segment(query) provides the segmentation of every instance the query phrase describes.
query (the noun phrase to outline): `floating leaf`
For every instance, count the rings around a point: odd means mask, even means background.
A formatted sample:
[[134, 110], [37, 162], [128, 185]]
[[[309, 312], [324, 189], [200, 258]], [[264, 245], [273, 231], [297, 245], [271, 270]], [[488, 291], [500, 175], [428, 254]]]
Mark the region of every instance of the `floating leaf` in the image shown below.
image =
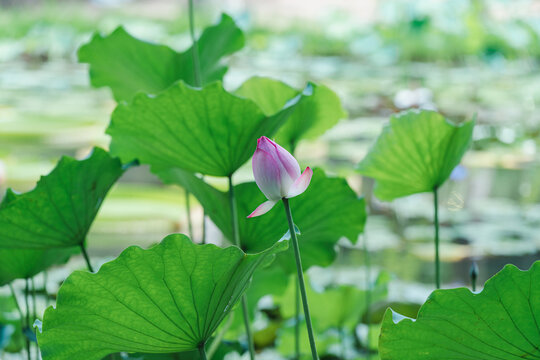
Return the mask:
[[[336, 124], [339, 120], [347, 117], [347, 113], [343, 108], [338, 96], [326, 86], [308, 83], [307, 89], [312, 92], [311, 96], [303, 99], [290, 116], [286, 123], [282, 126], [275, 136], [278, 143], [294, 149], [302, 138], [312, 139], [321, 135]], [[246, 81], [235, 93], [255, 101], [266, 114], [273, 114], [284, 106], [288, 100], [301, 92], [280, 81], [268, 78], [254, 77]]]
[[112, 136], [111, 151], [127, 161], [137, 159], [142, 163], [168, 168], [175, 167], [208, 175], [227, 176], [233, 173], [251, 157], [258, 137], [274, 134], [290, 114], [301, 97], [297, 97], [282, 110], [271, 116], [264, 115], [257, 105], [250, 100], [238, 97], [227, 92], [220, 82], [208, 85], [203, 89], [195, 89], [183, 83], [178, 83], [154, 97], [143, 94], [137, 95], [129, 105], [120, 104], [114, 112], [107, 133]]
[[424, 192], [430, 192], [442, 185], [450, 175], [452, 171], [459, 163], [463, 155], [471, 143], [474, 121], [468, 121], [459, 125], [453, 124], [436, 112], [423, 110], [410, 110], [391, 117], [390, 124], [385, 126], [373, 147], [359, 165], [359, 171], [364, 175], [375, 179], [377, 183], [374, 194], [381, 200], [390, 200], [407, 195]]
[[97, 360], [108, 354], [119, 352], [169, 353], [193, 350], [208, 340], [219, 324], [231, 310], [245, 290], [256, 267], [269, 260], [270, 256], [287, 248], [287, 242], [281, 242], [259, 254], [247, 255], [236, 247], [220, 248], [213, 245], [195, 245], [185, 235], [175, 234], [167, 237], [158, 245], [148, 250], [133, 246], [124, 251], [118, 258], [104, 265], [94, 274], [78, 271], [70, 275], [59, 290], [56, 309], [51, 307], [46, 310], [41, 333], [37, 335], [44, 360], [51, 359], [60, 360], [64, 359]]
[[[194, 77], [192, 53], [191, 48], [181, 54], [166, 46], [150, 43], [134, 38], [120, 27], [107, 37], [96, 34], [89, 43], [79, 49], [79, 61], [90, 64], [90, 76], [92, 85], [96, 87], [109, 86], [112, 91], [116, 100], [130, 100], [138, 92], [157, 94], [180, 79], [194, 86]], [[244, 36], [231, 17], [223, 14], [219, 23], [205, 29], [198, 41], [201, 76], [203, 84], [222, 79], [228, 68], [219, 64], [223, 57], [241, 49], [244, 45]]]
[[540, 262], [536, 262], [528, 271], [522, 271], [512, 265], [506, 265], [504, 269], [487, 281], [482, 292], [475, 294], [464, 288], [434, 291], [420, 310], [416, 321], [402, 316], [389, 309], [385, 315], [379, 345], [381, 359], [386, 360], [468, 359], [473, 360], [483, 359], [487, 360], [536, 359], [540, 358], [540, 286]]
[[111, 157], [107, 152], [97, 147], [89, 158], [80, 161], [64, 156], [50, 174], [41, 178], [34, 189], [24, 194], [16, 195], [8, 190], [7, 201], [0, 206], [0, 248], [26, 248], [45, 249], [65, 247], [71, 247], [83, 244], [90, 227], [109, 189], [123, 173], [123, 169], [119, 160]]
[[[315, 168], [311, 183], [305, 193], [290, 201], [294, 222], [302, 232], [298, 237], [301, 249], [303, 266], [306, 269], [313, 265], [326, 266], [332, 263], [336, 255], [334, 247], [341, 237], [346, 237], [354, 244], [364, 228], [366, 216], [364, 199], [358, 197], [348, 185], [345, 179], [326, 176], [322, 170]], [[247, 252], [259, 252], [277, 242], [288, 229], [285, 214], [282, 203], [277, 204], [271, 211], [263, 216], [247, 219], [247, 217], [265, 198], [255, 183], [238, 184], [235, 188], [239, 218], [239, 231], [242, 249]], [[159, 170], [158, 175], [167, 183], [175, 183], [185, 188], [196, 197], [205, 209], [212, 220], [229, 239], [231, 238], [230, 211], [227, 202], [227, 194], [219, 191], [192, 175], [175, 169]], [[277, 256], [278, 262], [290, 272], [296, 271], [292, 249]]]

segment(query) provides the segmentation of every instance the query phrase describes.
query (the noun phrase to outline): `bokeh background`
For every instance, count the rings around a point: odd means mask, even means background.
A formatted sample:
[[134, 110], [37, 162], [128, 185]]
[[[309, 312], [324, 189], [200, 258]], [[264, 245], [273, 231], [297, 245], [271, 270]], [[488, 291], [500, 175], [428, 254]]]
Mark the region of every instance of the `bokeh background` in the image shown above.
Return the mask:
[[[538, 152], [540, 129], [540, 1], [524, 0], [338, 0], [195, 0], [197, 30], [215, 22], [222, 11], [231, 14], [246, 33], [246, 47], [229, 59], [230, 67], [224, 84], [232, 90], [252, 75], [271, 76], [300, 88], [309, 80], [325, 84], [338, 93], [350, 116], [316, 141], [302, 143], [296, 151], [302, 166], [321, 166], [331, 173], [345, 176], [354, 190], [368, 198], [370, 214], [364, 234], [373, 268], [387, 270], [392, 276], [389, 299], [422, 303], [433, 287], [432, 194], [419, 194], [384, 204], [371, 196], [372, 182], [357, 175], [353, 168], [361, 160], [391, 114], [412, 107], [435, 109], [456, 122], [477, 116], [473, 147], [466, 155], [460, 169], [441, 191], [442, 271], [444, 287], [468, 286], [471, 263], [478, 263], [481, 283], [509, 262], [526, 269], [540, 256], [540, 170]], [[84, 157], [94, 145], [107, 147], [109, 140], [104, 132], [115, 104], [109, 90], [90, 88], [87, 64], [78, 64], [76, 50], [96, 32], [109, 33], [120, 24], [139, 38], [164, 43], [179, 51], [189, 46], [187, 0], [95, 0], [91, 1], [31, 0], [0, 0], [0, 189], [30, 190], [39, 178], [51, 170], [61, 155]], [[166, 233], [187, 232], [184, 191], [163, 185], [143, 167], [130, 170], [112, 190], [92, 229], [88, 243], [91, 256], [102, 263], [133, 243], [144, 246], [158, 242]], [[361, 240], [356, 247], [343, 240], [338, 260], [332, 270], [310, 269], [311, 278], [351, 276], [365, 264]], [[51, 278], [63, 279], [74, 268], [82, 267], [82, 260], [75, 258], [67, 268], [51, 272]], [[193, 200], [192, 218], [200, 225], [203, 210]], [[251, 180], [249, 164], [238, 174], [236, 181]], [[210, 231], [213, 242], [222, 241], [216, 229]]]

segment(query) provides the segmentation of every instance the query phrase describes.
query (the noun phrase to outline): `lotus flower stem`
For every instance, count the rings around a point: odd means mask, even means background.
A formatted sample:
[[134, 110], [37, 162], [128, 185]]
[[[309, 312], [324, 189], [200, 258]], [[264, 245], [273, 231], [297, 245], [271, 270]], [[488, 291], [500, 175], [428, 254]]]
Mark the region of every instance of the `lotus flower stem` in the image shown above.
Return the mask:
[[439, 228], [438, 205], [438, 189], [434, 188], [433, 192], [434, 196], [434, 218], [435, 236], [434, 241], [435, 239], [435, 280], [436, 288], [440, 290], [440, 270], [439, 247]]
[[200, 356], [200, 360], [207, 360], [207, 358], [205, 348], [205, 344], [203, 343], [199, 345], [198, 348]]
[[284, 205], [288, 223], [295, 256], [298, 280], [303, 306], [304, 313], [313, 360], [319, 360], [315, 342], [311, 320], [306, 291], [301, 260], [299, 247], [294, 224], [291, 211], [289, 204], [289, 200], [286, 198], [282, 199]]
[[[232, 181], [232, 175], [228, 175], [229, 193], [229, 201], [231, 214], [232, 228], [232, 236], [234, 240], [235, 245], [240, 248], [241, 247], [239, 235], [237, 206], [235, 198], [233, 182]], [[245, 294], [241, 297], [241, 303], [244, 322], [248, 345], [249, 352], [250, 356], [250, 360], [255, 360], [255, 351], [252, 334], [247, 303], [247, 298]]]
[[199, 56], [198, 43], [195, 37], [194, 10], [193, 0], [188, 0], [189, 10], [189, 19], [190, 33], [193, 45], [192, 46], [192, 52], [194, 75], [194, 85], [197, 87], [201, 87], [202, 83], [201, 78], [201, 72], [200, 67]]
[[84, 258], [86, 262], [88, 270], [93, 273], [93, 268], [91, 264], [90, 259], [85, 246], [83, 241], [83, 243], [80, 244], [81, 251]]
[[300, 354], [301, 356], [300, 349], [300, 309], [301, 305], [300, 294], [300, 290], [298, 277], [297, 277], [295, 282], [296, 286], [295, 297], [295, 358], [296, 360], [300, 360]]

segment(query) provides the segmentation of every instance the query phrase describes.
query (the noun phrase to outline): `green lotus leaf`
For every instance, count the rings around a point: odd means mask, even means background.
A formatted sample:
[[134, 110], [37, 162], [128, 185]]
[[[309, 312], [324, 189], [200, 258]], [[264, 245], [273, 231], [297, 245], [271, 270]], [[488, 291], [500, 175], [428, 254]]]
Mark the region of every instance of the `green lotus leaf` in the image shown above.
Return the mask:
[[34, 276], [53, 265], [66, 263], [72, 254], [78, 253], [80, 249], [78, 247], [46, 249], [0, 249], [0, 286], [5, 285], [16, 279], [26, 279]]
[[439, 360], [452, 359], [488, 360], [536, 359], [540, 358], [540, 282], [540, 262], [535, 262], [528, 271], [522, 271], [512, 265], [506, 265], [504, 269], [487, 281], [482, 292], [475, 294], [464, 288], [434, 291], [420, 310], [416, 320], [403, 317], [390, 309], [386, 312], [383, 322], [379, 345], [381, 360], [422, 360], [435, 359]]
[[[130, 100], [138, 92], [156, 94], [165, 89], [177, 81], [182, 80], [191, 85], [195, 85], [194, 78], [192, 52], [191, 48], [181, 54], [166, 46], [150, 43], [134, 38], [120, 27], [108, 36], [95, 35], [89, 43], [82, 46], [78, 53], [80, 62], [90, 63], [90, 77], [92, 85], [96, 87], [110, 86], [116, 100]], [[242, 32], [236, 25], [233, 19], [227, 15], [223, 14], [219, 23], [205, 29], [198, 41], [201, 76], [203, 84], [222, 79], [228, 68], [221, 65], [222, 58], [239, 50], [244, 46], [244, 37]]]
[[430, 192], [439, 187], [444, 183], [458, 164], [471, 143], [474, 120], [468, 121], [457, 125], [450, 122], [437, 112], [422, 110], [410, 110], [391, 117], [390, 124], [386, 125], [368, 154], [359, 164], [359, 172], [376, 180], [375, 195], [382, 200], [392, 200], [399, 197], [424, 192]]
[[41, 178], [34, 189], [24, 194], [16, 195], [9, 189], [5, 202], [0, 207], [0, 248], [32, 248], [36, 249], [67, 248], [83, 244], [85, 240], [90, 227], [106, 195], [110, 188], [124, 172], [119, 160], [110, 156], [108, 152], [96, 147], [89, 158], [79, 161], [69, 157], [63, 157], [50, 174]]
[[[312, 139], [321, 135], [336, 124], [339, 120], [347, 117], [347, 113], [342, 106], [339, 98], [332, 90], [325, 86], [312, 83], [308, 83], [308, 89], [312, 92], [312, 96], [308, 97], [297, 106], [285, 124], [280, 128], [275, 137], [277, 142], [291, 149], [295, 148], [301, 139]], [[301, 92], [278, 80], [261, 77], [253, 77], [246, 81], [235, 93], [255, 101], [266, 114], [272, 114], [280, 110], [292, 98]]]
[[[300, 243], [303, 265], [306, 270], [313, 265], [324, 266], [330, 265], [336, 257], [335, 246], [340, 237], [347, 237], [353, 244], [363, 231], [366, 218], [365, 203], [363, 198], [359, 198], [343, 178], [328, 177], [321, 169], [315, 169], [311, 182], [306, 192], [290, 201], [294, 220], [301, 232], [298, 238]], [[259, 252], [272, 245], [287, 232], [288, 227], [282, 202], [278, 204], [271, 211], [263, 216], [247, 219], [248, 215], [259, 205], [266, 200], [254, 182], [236, 185], [235, 188], [239, 219], [239, 231], [242, 250], [249, 252]], [[207, 184], [193, 175], [177, 169], [164, 169], [156, 171], [159, 177], [166, 183], [175, 183], [185, 188], [196, 197], [205, 209], [207, 214], [222, 232], [231, 240], [230, 212], [227, 195]], [[296, 270], [292, 248], [278, 255], [276, 261], [289, 272], [295, 272]]]
[[193, 350], [207, 341], [221, 322], [233, 308], [248, 285], [253, 272], [258, 266], [271, 260], [273, 254], [283, 251], [288, 246], [288, 242], [280, 242], [258, 254], [247, 255], [236, 247], [220, 248], [214, 245], [197, 245], [184, 235], [175, 234], [167, 236], [159, 245], [147, 250], [134, 246], [127, 249], [116, 259], [106, 264], [95, 274], [79, 271], [72, 273], [60, 288], [56, 308], [49, 307], [45, 313], [41, 332], [37, 336], [44, 360], [50, 359], [59, 360], [65, 359], [98, 360], [109, 354], [120, 352], [169, 353]]
[[303, 96], [298, 96], [283, 109], [272, 116], [266, 116], [253, 101], [228, 93], [219, 81], [206, 86], [202, 89], [195, 89], [181, 82], [153, 97], [143, 94], [137, 95], [130, 104], [120, 104], [114, 112], [107, 133], [112, 137], [111, 152], [128, 161], [137, 159], [142, 163], [157, 167], [171, 168], [176, 167], [206, 175], [227, 176], [233, 173], [250, 158], [255, 149], [257, 138], [263, 135], [272, 136], [282, 124]]

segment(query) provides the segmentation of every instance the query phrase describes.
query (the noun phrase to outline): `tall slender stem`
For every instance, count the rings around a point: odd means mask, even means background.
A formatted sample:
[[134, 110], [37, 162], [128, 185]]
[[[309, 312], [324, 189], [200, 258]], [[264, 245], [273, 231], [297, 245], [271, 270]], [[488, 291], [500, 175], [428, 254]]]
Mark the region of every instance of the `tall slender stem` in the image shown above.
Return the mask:
[[[232, 236], [234, 240], [235, 245], [240, 248], [241, 244], [240, 243], [239, 233], [238, 216], [233, 184], [232, 179], [232, 175], [228, 175], [229, 193], [229, 201], [231, 214], [232, 228]], [[244, 294], [241, 299], [241, 303], [246, 333], [250, 358], [251, 360], [255, 360], [255, 351], [251, 329], [247, 304], [247, 296]]]
[[84, 258], [86, 262], [88, 270], [93, 273], [94, 271], [90, 261], [90, 259], [85, 246], [83, 241], [83, 243], [80, 244], [81, 251]]
[[[21, 327], [21, 329], [24, 329], [25, 325], [25, 318], [23, 314], [22, 310], [18, 302], [16, 294], [14, 289], [11, 283], [8, 284], [8, 285], [12, 295], [15, 305], [20, 317]], [[28, 354], [27, 353], [28, 360], [30, 360], [30, 344], [29, 340], [25, 335], [26, 346], [27, 350]]]
[[[26, 316], [25, 327], [27, 331], [30, 329], [30, 314], [29, 295], [30, 297], [29, 290], [29, 280], [27, 277], [25, 280], [25, 298], [26, 312]], [[27, 360], [31, 360], [31, 346], [30, 341], [26, 332], [25, 333], [26, 344], [27, 354]]]
[[476, 285], [479, 271], [476, 262], [473, 262], [470, 269], [470, 276], [472, 291], [475, 292], [476, 292]]
[[[201, 243], [204, 244], [206, 243], [207, 230], [206, 223], [206, 211], [203, 206], [202, 223], [202, 236]], [[201, 179], [204, 181], [204, 177], [203, 175]]]
[[372, 288], [371, 275], [371, 265], [369, 253], [367, 243], [367, 237], [365, 234], [363, 237], [363, 245], [364, 261], [366, 269], [366, 291], [365, 295], [366, 309], [367, 331], [367, 339], [366, 343], [367, 359], [370, 360], [370, 349], [369, 345], [371, 333], [370, 320], [371, 295]]
[[[197, 88], [202, 86], [200, 63], [199, 58], [198, 40], [195, 37], [195, 26], [194, 7], [193, 0], [188, 0], [189, 23], [191, 40], [192, 40], [192, 56], [194, 79], [194, 84]], [[205, 223], [206, 215], [204, 208], [203, 211], [202, 234], [201, 244], [206, 244], [206, 221]], [[193, 240], [192, 222], [190, 214], [190, 207], [189, 200], [187, 200], [186, 204], [188, 215], [188, 223], [190, 235], [191, 239]], [[186, 198], [189, 199], [189, 193], [186, 189]]]
[[200, 356], [200, 360], [207, 360], [207, 358], [205, 348], [205, 344], [203, 343], [198, 346]]
[[[296, 280], [295, 303], [295, 359], [300, 360], [301, 355], [300, 344], [300, 323], [301, 309], [300, 311], [301, 306], [299, 280], [297, 276]], [[296, 145], [297, 144], [295, 140], [291, 139], [290, 144], [290, 152], [294, 157], [295, 153]]]
[[295, 358], [296, 360], [300, 360], [300, 354], [301, 356], [300, 347], [300, 309], [301, 305], [300, 296], [300, 292], [299, 281], [297, 277], [295, 283], [296, 284], [295, 299]]
[[439, 229], [438, 206], [438, 189], [434, 188], [433, 192], [434, 196], [434, 216], [435, 238], [435, 280], [436, 288], [440, 290], [440, 270], [439, 247]]
[[304, 313], [306, 324], [313, 360], [318, 360], [318, 357], [313, 331], [307, 297], [300, 254], [300, 252], [291, 211], [288, 200], [287, 198], [283, 198], [283, 201], [288, 222], [291, 237], [291, 241], [293, 245], [294, 252], [296, 263], [299, 287], [300, 289], [303, 306]]
[[220, 331], [213, 339], [208, 350], [208, 358], [212, 359], [223, 339], [223, 338], [229, 329], [233, 322], [234, 318], [234, 312], [231, 312], [229, 315], [227, 320], [223, 327], [222, 327]]
[[194, 240], [193, 233], [193, 229], [191, 213], [190, 208], [191, 210], [190, 199], [190, 195], [189, 191], [185, 188], [185, 199], [186, 211], [188, 226], [188, 232], [189, 236], [192, 240], [193, 241]]
[[197, 87], [201, 87], [202, 83], [201, 78], [201, 71], [200, 67], [199, 54], [198, 43], [195, 37], [195, 30], [194, 9], [193, 0], [188, 0], [189, 8], [189, 19], [190, 33], [193, 45], [192, 46], [192, 55], [194, 74], [194, 85]]
[[22, 312], [21, 308], [18, 302], [15, 291], [12, 284], [10, 282], [8, 285], [10, 290], [15, 304], [21, 320], [22, 327], [24, 327], [24, 316]]
[[[36, 298], [37, 300], [36, 293], [36, 288], [34, 279], [32, 276], [31, 280], [32, 296], [32, 308], [33, 318], [36, 319], [38, 318], [37, 309]], [[39, 348], [37, 345], [34, 347], [35, 351], [35, 355], [36, 359], [39, 359]], [[32, 327], [34, 333], [36, 332], [33, 326]]]

